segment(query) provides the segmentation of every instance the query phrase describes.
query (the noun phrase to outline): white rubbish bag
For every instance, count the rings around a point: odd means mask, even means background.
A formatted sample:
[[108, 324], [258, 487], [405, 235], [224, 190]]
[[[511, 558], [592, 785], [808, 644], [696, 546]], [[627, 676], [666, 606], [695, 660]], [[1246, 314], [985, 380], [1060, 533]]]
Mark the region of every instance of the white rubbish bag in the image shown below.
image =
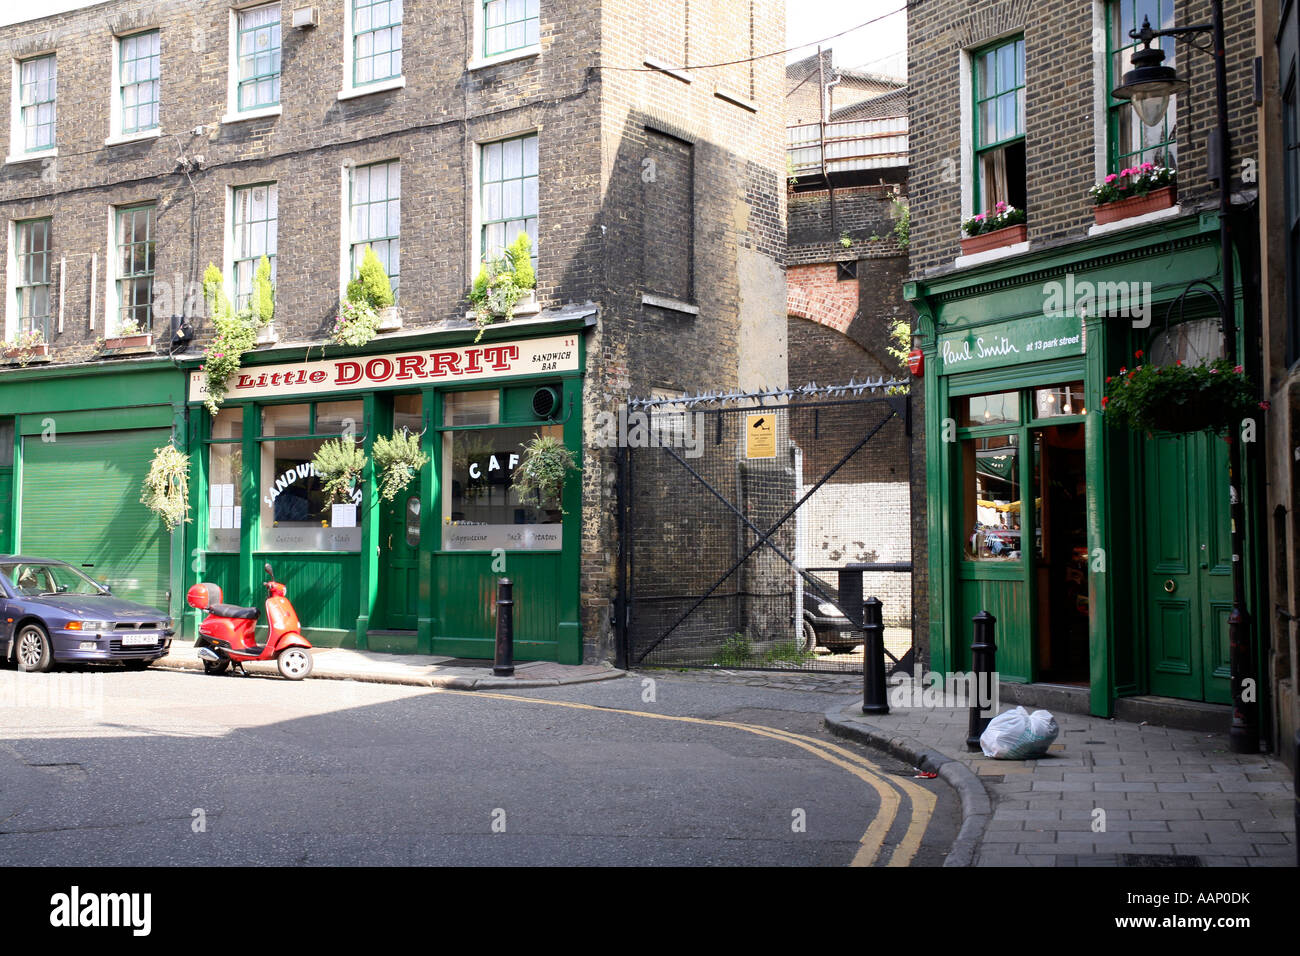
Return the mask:
[[1044, 709], [1028, 713], [1022, 705], [993, 718], [979, 739], [984, 756], [1000, 759], [1017, 760], [1045, 754], [1058, 735], [1059, 728], [1052, 714]]

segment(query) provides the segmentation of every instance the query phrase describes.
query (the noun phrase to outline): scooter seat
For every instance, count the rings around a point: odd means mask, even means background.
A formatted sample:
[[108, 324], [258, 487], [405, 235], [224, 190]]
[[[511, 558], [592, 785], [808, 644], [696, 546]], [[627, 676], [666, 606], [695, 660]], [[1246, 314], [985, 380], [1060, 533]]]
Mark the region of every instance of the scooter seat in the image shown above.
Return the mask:
[[210, 613], [215, 616], [236, 619], [256, 620], [260, 612], [256, 607], [246, 607], [230, 604], [217, 603], [210, 607]]

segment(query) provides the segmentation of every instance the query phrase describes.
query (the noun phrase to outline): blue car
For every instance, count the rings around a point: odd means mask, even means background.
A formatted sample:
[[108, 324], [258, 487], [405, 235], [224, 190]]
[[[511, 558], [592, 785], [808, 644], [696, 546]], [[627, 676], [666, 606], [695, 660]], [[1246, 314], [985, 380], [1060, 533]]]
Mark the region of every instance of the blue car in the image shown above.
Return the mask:
[[21, 671], [45, 671], [55, 662], [123, 663], [130, 669], [143, 669], [167, 654], [174, 631], [172, 621], [164, 611], [114, 597], [109, 589], [63, 561], [19, 555], [0, 555], [0, 600], [4, 613], [0, 617], [0, 649], [4, 660], [14, 660]]

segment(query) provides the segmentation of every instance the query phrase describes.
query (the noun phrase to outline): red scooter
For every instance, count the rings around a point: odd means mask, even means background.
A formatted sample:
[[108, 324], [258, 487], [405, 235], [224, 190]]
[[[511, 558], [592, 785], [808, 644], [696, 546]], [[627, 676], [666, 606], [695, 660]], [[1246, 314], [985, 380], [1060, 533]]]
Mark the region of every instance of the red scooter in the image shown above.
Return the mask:
[[266, 645], [256, 645], [254, 632], [259, 612], [257, 608], [223, 604], [221, 587], [211, 583], [198, 583], [186, 593], [189, 606], [209, 612], [198, 628], [199, 633], [195, 643], [206, 673], [220, 675], [233, 666], [247, 677], [243, 667], [244, 662], [275, 660], [281, 676], [291, 680], [300, 680], [311, 674], [313, 663], [311, 645], [301, 634], [298, 617], [286, 594], [284, 585], [275, 581], [271, 566], [266, 564], [266, 607], [269, 635]]

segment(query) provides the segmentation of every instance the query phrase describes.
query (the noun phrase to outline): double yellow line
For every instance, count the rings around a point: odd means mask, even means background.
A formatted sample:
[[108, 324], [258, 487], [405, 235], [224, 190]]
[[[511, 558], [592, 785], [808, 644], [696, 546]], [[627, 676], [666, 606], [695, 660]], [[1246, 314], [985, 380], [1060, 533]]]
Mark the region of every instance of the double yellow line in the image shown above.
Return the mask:
[[907, 867], [915, 857], [934, 810], [936, 799], [930, 791], [908, 780], [889, 774], [872, 761], [844, 747], [801, 734], [748, 723], [623, 709], [574, 702], [487, 692], [461, 692], [470, 696], [632, 716], [642, 718], [733, 729], [784, 742], [802, 749], [856, 776], [878, 795], [879, 809], [861, 840], [850, 866], [873, 866], [879, 858], [905, 800], [910, 810], [908, 825], [903, 837], [889, 854], [887, 866]]

